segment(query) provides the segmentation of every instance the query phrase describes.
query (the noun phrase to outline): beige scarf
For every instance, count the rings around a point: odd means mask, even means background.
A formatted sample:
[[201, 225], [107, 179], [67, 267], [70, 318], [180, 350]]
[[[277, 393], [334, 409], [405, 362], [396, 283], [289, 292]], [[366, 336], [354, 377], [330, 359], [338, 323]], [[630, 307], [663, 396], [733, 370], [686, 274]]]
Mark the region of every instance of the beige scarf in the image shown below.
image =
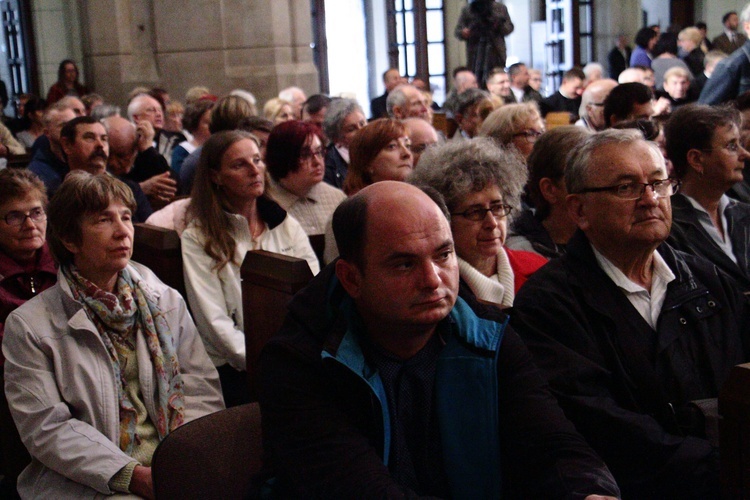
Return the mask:
[[514, 274], [504, 248], [501, 248], [497, 255], [497, 274], [489, 277], [484, 275], [467, 262], [458, 257], [460, 275], [467, 283], [477, 298], [481, 301], [496, 305], [501, 308], [505, 308], [512, 307], [514, 298]]

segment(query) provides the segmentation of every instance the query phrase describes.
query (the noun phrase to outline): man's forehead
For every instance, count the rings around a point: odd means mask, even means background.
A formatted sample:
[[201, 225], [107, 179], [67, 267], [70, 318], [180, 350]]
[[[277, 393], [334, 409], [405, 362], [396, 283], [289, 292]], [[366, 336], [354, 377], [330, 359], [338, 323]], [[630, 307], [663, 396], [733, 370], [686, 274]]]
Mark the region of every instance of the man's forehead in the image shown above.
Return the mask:
[[413, 212], [411, 208], [406, 209], [395, 218], [392, 211], [390, 214], [380, 212], [380, 216], [372, 214], [368, 218], [365, 253], [369, 256], [367, 260], [375, 262], [389, 259], [396, 255], [410, 255], [431, 254], [447, 244], [452, 244], [452, 235], [446, 219], [435, 205], [434, 210], [430, 210]]
[[75, 118], [75, 113], [71, 109], [67, 108], [63, 110], [53, 110], [51, 113], [51, 122], [56, 125], [62, 124]]
[[102, 124], [98, 123], [83, 123], [78, 125], [76, 129], [79, 134], [82, 134], [88, 132], [93, 132], [99, 135], [106, 135], [107, 133], [105, 128]]
[[152, 106], [158, 109], [160, 106], [159, 102], [155, 99], [149, 96], [140, 96], [138, 106], [140, 112], [144, 112], [147, 108]]
[[625, 176], [639, 176], [644, 174], [648, 177], [659, 174], [666, 175], [666, 168], [660, 152], [643, 140], [633, 142], [613, 143], [602, 145], [593, 152], [591, 156], [588, 172], [589, 181], [615, 179]]

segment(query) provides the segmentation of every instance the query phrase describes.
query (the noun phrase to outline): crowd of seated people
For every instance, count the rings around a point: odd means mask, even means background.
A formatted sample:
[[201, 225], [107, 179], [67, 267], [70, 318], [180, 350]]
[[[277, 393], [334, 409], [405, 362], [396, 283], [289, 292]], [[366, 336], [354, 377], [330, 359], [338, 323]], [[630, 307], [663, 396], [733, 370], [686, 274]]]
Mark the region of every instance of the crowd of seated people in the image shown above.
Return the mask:
[[[21, 473], [6, 434], [0, 441], [3, 485], [25, 498], [123, 493], [152, 498], [151, 460], [156, 447], [173, 430], [194, 418], [252, 401], [247, 372], [260, 372], [258, 391], [271, 487], [282, 497], [429, 496], [615, 498], [714, 498], [720, 493], [716, 398], [733, 365], [750, 360], [746, 297], [750, 284], [750, 211], [739, 195], [747, 192], [743, 111], [748, 106], [735, 56], [710, 51], [697, 27], [656, 33], [651, 27], [639, 31], [631, 66], [610, 81], [596, 62], [567, 72], [560, 88], [548, 93], [523, 62], [491, 71], [485, 90], [467, 67], [456, 68], [447, 110], [437, 107], [422, 80], [409, 81], [393, 68], [385, 73], [386, 93], [373, 101], [370, 123], [357, 99], [311, 94], [291, 86], [262, 104], [243, 88], [218, 96], [205, 87], [191, 87], [180, 104], [161, 88], [135, 88], [125, 103], [113, 103], [81, 86], [75, 62], [66, 60], [47, 99], [25, 94], [19, 116], [0, 129], [0, 158], [28, 154], [28, 165], [0, 169], [0, 325], [5, 399], [0, 400], [0, 425], [15, 428], [32, 461]], [[285, 325], [252, 368], [246, 358], [245, 319], [258, 312], [243, 306], [240, 269], [247, 251], [262, 250], [305, 260], [314, 278], [292, 301]], [[131, 261], [136, 223], [144, 221], [179, 234], [186, 296], [163, 284], [158, 273]], [[567, 111], [570, 124], [552, 122], [542, 114]], [[750, 28], [750, 6], [737, 17]]]

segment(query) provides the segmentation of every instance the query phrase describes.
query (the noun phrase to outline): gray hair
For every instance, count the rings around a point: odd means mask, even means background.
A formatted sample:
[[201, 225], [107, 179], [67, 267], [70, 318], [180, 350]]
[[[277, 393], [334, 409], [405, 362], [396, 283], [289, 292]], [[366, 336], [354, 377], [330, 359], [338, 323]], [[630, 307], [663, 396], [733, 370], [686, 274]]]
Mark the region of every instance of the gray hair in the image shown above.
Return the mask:
[[362, 108], [355, 99], [342, 98], [332, 100], [325, 114], [322, 126], [325, 133], [329, 140], [334, 143], [340, 138], [343, 121], [353, 112], [358, 111], [364, 115]]
[[291, 86], [283, 89], [279, 92], [278, 97], [280, 99], [293, 103], [296, 94], [304, 94], [304, 91], [299, 87], [295, 86]]
[[475, 105], [481, 101], [490, 99], [490, 94], [486, 91], [475, 88], [471, 88], [466, 90], [457, 96], [456, 103], [454, 107], [454, 114], [459, 114], [463, 115], [468, 111], [470, 107]]
[[91, 116], [95, 118], [96, 120], [101, 121], [106, 118], [114, 116], [121, 116], [121, 110], [119, 106], [108, 104], [105, 104], [94, 107], [91, 112]]
[[127, 107], [127, 114], [129, 120], [134, 121], [134, 116], [140, 113], [142, 108], [146, 105], [145, 100], [152, 99], [158, 103], [151, 95], [144, 93], [140, 93], [133, 97]]
[[386, 107], [387, 113], [389, 118], [394, 118], [393, 109], [398, 106], [402, 108], [407, 101], [407, 96], [403, 93], [403, 89], [412, 85], [406, 84], [401, 84], [394, 88], [388, 95], [386, 102]]
[[740, 19], [739, 19], [741, 23], [746, 23], [750, 22], [750, 3], [748, 3], [742, 10], [740, 15]]
[[591, 74], [594, 71], [598, 69], [603, 78], [605, 74], [604, 68], [601, 63], [595, 62], [590, 62], [583, 67], [583, 72], [587, 79]]
[[528, 120], [533, 119], [537, 119], [541, 120], [541, 115], [538, 107], [535, 102], [525, 102], [527, 103], [511, 104], [505, 105], [493, 111], [484, 121], [479, 131], [480, 136], [493, 138], [503, 145], [511, 144], [514, 134], [520, 132], [522, 126]]
[[564, 175], [567, 191], [572, 194], [581, 192], [586, 186], [592, 166], [592, 156], [601, 148], [613, 144], [621, 144], [626, 146], [638, 142], [644, 142], [651, 148], [652, 152], [666, 170], [664, 158], [657, 145], [650, 141], [646, 141], [640, 131], [635, 129], [607, 129], [601, 132], [591, 135], [580, 142], [569, 158], [567, 168]]
[[408, 180], [412, 184], [421, 188], [430, 187], [442, 195], [449, 210], [453, 211], [468, 194], [480, 191], [490, 186], [497, 185], [501, 192], [504, 202], [516, 208], [516, 213], [520, 212], [520, 196], [527, 181], [528, 172], [522, 158], [516, 153], [498, 146], [496, 142], [489, 138], [475, 138], [467, 141], [452, 141], [432, 147], [423, 153], [418, 164]]

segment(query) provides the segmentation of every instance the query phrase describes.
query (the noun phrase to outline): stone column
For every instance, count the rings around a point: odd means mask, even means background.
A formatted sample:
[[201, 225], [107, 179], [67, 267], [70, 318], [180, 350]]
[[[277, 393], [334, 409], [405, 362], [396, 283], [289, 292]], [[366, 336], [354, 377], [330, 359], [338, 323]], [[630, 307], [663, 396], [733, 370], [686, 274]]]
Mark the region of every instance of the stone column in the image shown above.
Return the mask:
[[167, 89], [175, 99], [182, 100], [187, 88], [204, 84], [217, 96], [237, 88], [249, 90], [256, 96], [260, 107], [264, 101], [277, 95], [279, 89], [292, 85], [300, 86], [309, 94], [318, 92], [318, 78], [310, 46], [312, 35], [309, 0], [121, 0], [82, 0], [81, 19], [86, 65], [89, 72], [89, 80], [108, 101], [124, 104], [130, 91], [137, 86], [159, 86]]

